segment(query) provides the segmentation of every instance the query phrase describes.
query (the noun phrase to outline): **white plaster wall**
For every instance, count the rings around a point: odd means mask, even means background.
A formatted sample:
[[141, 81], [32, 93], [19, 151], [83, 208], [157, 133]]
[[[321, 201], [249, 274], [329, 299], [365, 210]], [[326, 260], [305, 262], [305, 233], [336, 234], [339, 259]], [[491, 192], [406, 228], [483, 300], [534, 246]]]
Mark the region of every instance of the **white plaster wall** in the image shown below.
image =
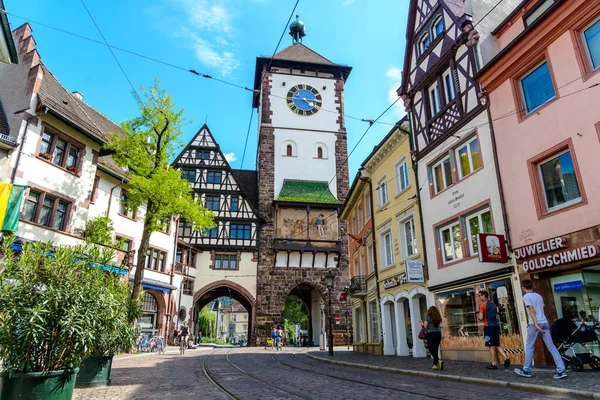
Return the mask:
[[[336, 132], [341, 128], [337, 121], [339, 113], [336, 111], [334, 79], [330, 79], [304, 76], [273, 74], [271, 78], [272, 89], [271, 90], [270, 102], [272, 114], [272, 125], [275, 127], [291, 127], [299, 129], [330, 131]], [[300, 116], [291, 111], [288, 106], [286, 101], [288, 90], [298, 84], [306, 84], [311, 86], [318, 90], [322, 97], [322, 106], [320, 111], [311, 116]]]
[[[452, 137], [418, 162], [421, 191], [422, 210], [425, 239], [427, 244], [427, 260], [429, 275], [428, 286], [434, 286], [504, 268], [506, 264], [486, 263], [480, 263], [477, 258], [460, 262], [450, 266], [438, 269], [437, 260], [437, 243], [433, 226], [489, 199], [495, 232], [501, 234], [505, 234], [492, 150], [491, 139], [488, 125], [478, 126], [487, 123], [487, 113], [480, 114], [466, 126], [460, 130], [457, 136], [463, 137], [470, 133], [469, 127], [478, 127], [479, 142], [483, 163], [483, 169], [459, 182], [444, 192], [431, 199], [427, 182], [423, 182], [428, 176], [427, 165], [454, 146], [460, 139]], [[448, 202], [463, 194], [463, 198], [452, 204]]]
[[[331, 132], [302, 131], [286, 129], [276, 129], [274, 133], [275, 139], [274, 151], [275, 153], [275, 178], [274, 182], [275, 186], [275, 197], [279, 195], [285, 179], [328, 182], [332, 194], [337, 197], [337, 192], [336, 181], [330, 178], [336, 174], [335, 144], [336, 140], [335, 134]], [[296, 155], [291, 157], [286, 156], [286, 141], [295, 141], [296, 147]], [[326, 158], [320, 159], [316, 158], [314, 147], [318, 143], [324, 144], [326, 148], [323, 154]], [[300, 118], [311, 118], [317, 115], [310, 117], [297, 117]]]
[[205, 286], [217, 281], [223, 280], [227, 280], [237, 284], [245, 288], [256, 300], [257, 282], [257, 261], [252, 261], [253, 253], [249, 252], [241, 252], [241, 261], [239, 264], [239, 270], [214, 270], [209, 267], [212, 265], [211, 258], [211, 253], [207, 251], [198, 254], [196, 264], [194, 292], [198, 292]]

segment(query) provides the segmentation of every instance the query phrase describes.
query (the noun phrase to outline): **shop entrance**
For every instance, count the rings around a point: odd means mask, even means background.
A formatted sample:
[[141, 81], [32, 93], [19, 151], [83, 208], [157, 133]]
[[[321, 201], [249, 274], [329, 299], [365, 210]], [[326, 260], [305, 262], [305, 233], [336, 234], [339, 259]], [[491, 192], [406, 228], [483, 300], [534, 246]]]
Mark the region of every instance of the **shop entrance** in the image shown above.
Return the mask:
[[139, 320], [138, 325], [139, 328], [142, 333], [146, 334], [154, 335], [156, 331], [158, 315], [158, 305], [155, 297], [150, 293], [146, 291], [144, 295], [142, 307], [142, 315]]

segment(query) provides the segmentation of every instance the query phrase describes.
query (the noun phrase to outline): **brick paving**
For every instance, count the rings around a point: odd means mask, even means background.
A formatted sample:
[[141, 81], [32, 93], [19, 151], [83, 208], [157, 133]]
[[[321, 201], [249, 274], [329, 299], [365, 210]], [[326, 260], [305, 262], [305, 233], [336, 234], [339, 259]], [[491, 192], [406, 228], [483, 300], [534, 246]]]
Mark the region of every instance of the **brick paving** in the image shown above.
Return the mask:
[[336, 350], [333, 357], [329, 357], [327, 351], [313, 351], [309, 353], [320, 358], [352, 363], [364, 366], [375, 366], [393, 368], [414, 371], [423, 371], [435, 373], [441, 375], [449, 375], [506, 382], [514, 382], [532, 385], [561, 388], [577, 391], [584, 391], [592, 393], [597, 393], [600, 399], [600, 371], [594, 371], [588, 366], [581, 372], [574, 372], [567, 369], [568, 379], [554, 380], [555, 369], [546, 367], [534, 367], [532, 370], [533, 378], [525, 378], [518, 376], [514, 373], [514, 368], [522, 365], [512, 365], [508, 370], [499, 364], [497, 370], [486, 370], [486, 363], [459, 361], [445, 360], [443, 371], [435, 371], [431, 370], [432, 362], [430, 358], [420, 358], [389, 356], [378, 356], [370, 354], [349, 351], [343, 350]]
[[[311, 350], [310, 354], [326, 358], [328, 353], [306, 349], [286, 348], [279, 353], [261, 348], [216, 349], [206, 348], [189, 351], [181, 357], [176, 349], [172, 348], [166, 355], [123, 355], [115, 358], [112, 373], [112, 386], [75, 390], [74, 399], [227, 399], [202, 373], [202, 360], [207, 357], [207, 365], [216, 380], [241, 399], [367, 399], [372, 400], [392, 398], [418, 400], [430, 398], [479, 400], [492, 397], [539, 399], [552, 399], [570, 398], [529, 392], [525, 395], [517, 390], [414, 376], [403, 375], [326, 363], [309, 358], [304, 352]], [[337, 351], [334, 360], [401, 368], [419, 368], [430, 371], [429, 360], [392, 357], [384, 357], [341, 351]], [[479, 370], [482, 365], [471, 363], [447, 362], [444, 373], [453, 373]], [[582, 373], [572, 381], [578, 383], [595, 378], [592, 374]], [[501, 369], [482, 373], [495, 373], [509, 378], [510, 373]], [[536, 381], [552, 371], [536, 371]], [[229, 358], [241, 371], [227, 363], [227, 353]], [[309, 371], [321, 372], [324, 376]]]

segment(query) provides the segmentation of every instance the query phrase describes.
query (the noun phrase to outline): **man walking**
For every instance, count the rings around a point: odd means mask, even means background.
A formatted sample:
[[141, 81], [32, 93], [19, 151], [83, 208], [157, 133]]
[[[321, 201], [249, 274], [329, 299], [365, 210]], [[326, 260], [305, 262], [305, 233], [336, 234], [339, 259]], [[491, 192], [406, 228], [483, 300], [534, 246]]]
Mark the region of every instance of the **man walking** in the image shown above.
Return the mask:
[[529, 319], [529, 323], [527, 327], [527, 341], [525, 351], [525, 362], [522, 368], [515, 368], [515, 373], [521, 376], [531, 378], [531, 369], [533, 361], [535, 342], [541, 333], [545, 345], [552, 356], [556, 365], [556, 373], [553, 377], [557, 379], [567, 378], [563, 361], [557, 349], [552, 340], [549, 330], [549, 324], [544, 312], [544, 305], [543, 298], [538, 294], [533, 291], [533, 282], [530, 280], [524, 280], [521, 284], [523, 298], [527, 311]]
[[488, 369], [497, 369], [497, 352], [501, 353], [505, 359], [504, 364], [505, 369], [510, 367], [511, 362], [507, 355], [500, 345], [500, 330], [497, 316], [498, 312], [497, 306], [493, 302], [489, 300], [489, 296], [487, 291], [483, 290], [479, 292], [481, 302], [479, 312], [478, 319], [484, 322], [484, 336], [485, 346], [489, 348], [491, 359], [491, 363], [485, 367]]
[[276, 347], [276, 343], [277, 331], [275, 327], [272, 327], [271, 335], [272, 343], [272, 349], [275, 349]]

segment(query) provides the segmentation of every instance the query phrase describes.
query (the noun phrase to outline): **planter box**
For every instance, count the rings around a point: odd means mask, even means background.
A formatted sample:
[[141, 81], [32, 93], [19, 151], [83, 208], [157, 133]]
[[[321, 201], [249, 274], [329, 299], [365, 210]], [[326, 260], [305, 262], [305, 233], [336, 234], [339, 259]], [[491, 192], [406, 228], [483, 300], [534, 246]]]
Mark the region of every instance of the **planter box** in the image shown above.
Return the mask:
[[110, 374], [111, 374], [113, 355], [108, 356], [90, 356], [83, 361], [76, 379], [75, 387], [79, 388], [83, 388], [101, 386], [107, 386], [111, 384]]
[[72, 397], [77, 373], [79, 369], [69, 371], [57, 371], [42, 373], [17, 373], [10, 379], [7, 373], [0, 374], [0, 399], [5, 400], [19, 399], [36, 400], [70, 400]]

